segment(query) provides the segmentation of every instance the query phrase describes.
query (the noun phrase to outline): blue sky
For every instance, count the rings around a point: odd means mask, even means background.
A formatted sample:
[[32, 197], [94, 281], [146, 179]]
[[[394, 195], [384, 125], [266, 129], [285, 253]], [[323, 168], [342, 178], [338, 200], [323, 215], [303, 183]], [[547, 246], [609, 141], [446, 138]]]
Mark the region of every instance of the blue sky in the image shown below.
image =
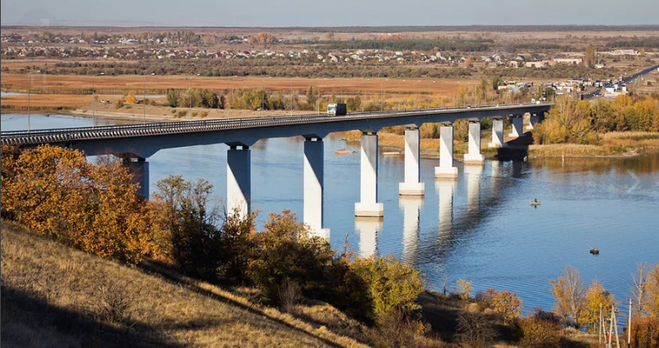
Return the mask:
[[547, 25], [576, 24], [621, 25], [659, 24], [659, 0], [481, 0], [339, 0], [329, 1], [307, 0], [159, 0], [116, 0], [110, 1], [84, 0], [2, 0], [1, 5], [1, 25], [18, 24], [36, 24], [46, 26], [56, 24], [91, 25], [148, 25], [171, 26], [349, 26], [424, 25]]

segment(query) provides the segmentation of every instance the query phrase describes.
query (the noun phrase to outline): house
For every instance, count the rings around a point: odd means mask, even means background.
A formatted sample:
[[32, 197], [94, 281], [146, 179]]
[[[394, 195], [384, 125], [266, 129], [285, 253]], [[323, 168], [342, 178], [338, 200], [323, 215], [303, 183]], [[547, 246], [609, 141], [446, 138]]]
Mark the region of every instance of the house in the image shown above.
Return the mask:
[[530, 68], [534, 68], [539, 69], [549, 65], [549, 62], [547, 61], [533, 61], [531, 62], [525, 62], [525, 67]]
[[583, 58], [556, 58], [552, 60], [559, 64], [580, 64], [583, 62]]

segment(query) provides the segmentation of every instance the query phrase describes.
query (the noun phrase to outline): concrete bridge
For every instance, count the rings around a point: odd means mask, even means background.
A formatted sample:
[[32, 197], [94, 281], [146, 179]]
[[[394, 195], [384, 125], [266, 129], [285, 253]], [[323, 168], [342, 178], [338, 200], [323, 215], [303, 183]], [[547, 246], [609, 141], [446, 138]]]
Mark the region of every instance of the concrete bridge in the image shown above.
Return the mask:
[[405, 125], [405, 179], [399, 186], [399, 195], [423, 196], [425, 192], [424, 183], [420, 182], [420, 126], [425, 123], [440, 123], [440, 160], [434, 176], [439, 179], [456, 179], [459, 169], [453, 165], [453, 123], [459, 119], [469, 119], [469, 152], [463, 156], [465, 163], [482, 164], [485, 158], [481, 153], [481, 133], [480, 120], [488, 116], [493, 122], [491, 147], [504, 147], [504, 117], [510, 117], [513, 125], [511, 136], [516, 137], [524, 136], [523, 115], [530, 114], [529, 129], [542, 120], [552, 103], [533, 103], [411, 110], [398, 110], [370, 113], [354, 113], [344, 116], [310, 115], [170, 122], [78, 128], [1, 132], [1, 144], [25, 148], [48, 144], [82, 150], [88, 155], [114, 154], [123, 158], [140, 172], [143, 195], [148, 196], [148, 158], [161, 149], [223, 143], [229, 146], [227, 161], [227, 209], [231, 211], [236, 208], [243, 212], [250, 212], [251, 183], [250, 148], [259, 139], [281, 137], [303, 136], [306, 140], [304, 144], [304, 196], [303, 219], [317, 235], [326, 235], [328, 231], [323, 229], [324, 152], [323, 139], [330, 133], [358, 129], [362, 132], [361, 145], [360, 202], [355, 203], [355, 217], [383, 217], [383, 204], [378, 202], [378, 131], [384, 127]]

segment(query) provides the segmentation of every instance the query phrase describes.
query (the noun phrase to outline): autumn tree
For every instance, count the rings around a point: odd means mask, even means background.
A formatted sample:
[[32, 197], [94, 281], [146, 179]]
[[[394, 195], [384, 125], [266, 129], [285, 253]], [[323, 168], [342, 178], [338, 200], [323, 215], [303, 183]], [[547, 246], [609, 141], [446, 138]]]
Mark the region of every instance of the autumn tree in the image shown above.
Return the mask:
[[555, 304], [554, 309], [556, 313], [562, 317], [565, 321], [572, 322], [579, 326], [579, 320], [585, 307], [585, 295], [586, 291], [585, 286], [578, 270], [568, 265], [564, 271], [563, 276], [559, 276], [556, 280], [551, 280], [552, 287], [551, 292], [555, 299]]
[[588, 67], [593, 67], [596, 63], [597, 65], [597, 52], [594, 46], [593, 45], [589, 45], [586, 49], [583, 62]]
[[584, 309], [580, 314], [578, 322], [582, 325], [586, 325], [591, 333], [593, 332], [597, 332], [599, 322], [600, 310], [602, 311], [604, 317], [607, 317], [608, 313], [610, 313], [611, 307], [615, 302], [613, 295], [606, 291], [599, 281], [600, 280], [594, 280], [585, 293], [584, 304]]
[[133, 91], [129, 91], [128, 93], [129, 94], [125, 96], [124, 99], [127, 104], [134, 104], [138, 101], [137, 100], [135, 96]]

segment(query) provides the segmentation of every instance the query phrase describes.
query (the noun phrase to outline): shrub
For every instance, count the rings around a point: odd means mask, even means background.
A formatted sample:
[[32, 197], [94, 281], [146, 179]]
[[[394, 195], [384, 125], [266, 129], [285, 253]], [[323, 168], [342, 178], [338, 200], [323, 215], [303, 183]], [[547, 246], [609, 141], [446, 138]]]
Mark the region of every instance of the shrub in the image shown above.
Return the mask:
[[198, 112], [197, 111], [193, 111], [191, 114], [192, 117], [196, 117], [198, 114]]
[[139, 184], [134, 184], [132, 175], [120, 161], [104, 156], [95, 164], [87, 162], [85, 155], [81, 152], [60, 147], [43, 146], [18, 153], [11, 147], [2, 146], [2, 217], [15, 220], [35, 232], [90, 253], [129, 262], [139, 262], [152, 251], [151, 237], [152, 231], [149, 216], [146, 212], [146, 206], [137, 191]]
[[493, 310], [497, 313], [501, 315], [506, 323], [511, 323], [513, 320], [521, 315], [522, 301], [517, 295], [516, 293], [512, 293], [506, 290], [504, 291], [498, 292], [494, 289], [489, 288], [477, 296], [477, 301], [482, 305]]
[[561, 328], [560, 324], [554, 321], [540, 319], [532, 317], [533, 318], [525, 318], [521, 319], [520, 324], [523, 334], [522, 338], [520, 342], [520, 347], [525, 348], [553, 348], [559, 346], [561, 334], [560, 333]]
[[199, 115], [201, 117], [199, 118], [203, 118], [207, 117], [208, 113], [209, 112], [203, 111], [201, 111]]
[[465, 301], [470, 299], [471, 297], [471, 292], [473, 288], [472, 282], [465, 279], [458, 279], [456, 283], [458, 284], [454, 288], [454, 292], [455, 292], [459, 295], [461, 299], [465, 300]]
[[493, 341], [496, 336], [491, 320], [482, 312], [470, 312], [466, 311], [459, 314], [457, 321], [458, 323], [457, 330], [460, 335], [460, 341], [468, 347], [491, 347]]
[[250, 279], [263, 293], [264, 297], [272, 303], [279, 304], [278, 291], [285, 281], [297, 281], [304, 295], [313, 297], [315, 290], [319, 289], [322, 282], [325, 268], [332, 259], [333, 253], [327, 241], [323, 238], [311, 236], [303, 223], [299, 222], [294, 214], [285, 209], [282, 214], [270, 213], [270, 219], [264, 226], [265, 230], [260, 233], [254, 235], [256, 246], [253, 256], [249, 263], [247, 272]]
[[187, 111], [183, 110], [181, 110], [177, 112], [177, 117], [181, 118], [186, 116], [187, 115]]
[[377, 321], [396, 311], [414, 311], [421, 307], [415, 302], [418, 297], [423, 291], [423, 284], [419, 272], [409, 265], [398, 261], [391, 257], [382, 258], [374, 256], [367, 259], [356, 259], [352, 266], [355, 272], [367, 285], [373, 302], [372, 311], [369, 316]]
[[125, 102], [122, 100], [118, 100], [115, 104], [115, 109], [119, 109], [125, 106]]

